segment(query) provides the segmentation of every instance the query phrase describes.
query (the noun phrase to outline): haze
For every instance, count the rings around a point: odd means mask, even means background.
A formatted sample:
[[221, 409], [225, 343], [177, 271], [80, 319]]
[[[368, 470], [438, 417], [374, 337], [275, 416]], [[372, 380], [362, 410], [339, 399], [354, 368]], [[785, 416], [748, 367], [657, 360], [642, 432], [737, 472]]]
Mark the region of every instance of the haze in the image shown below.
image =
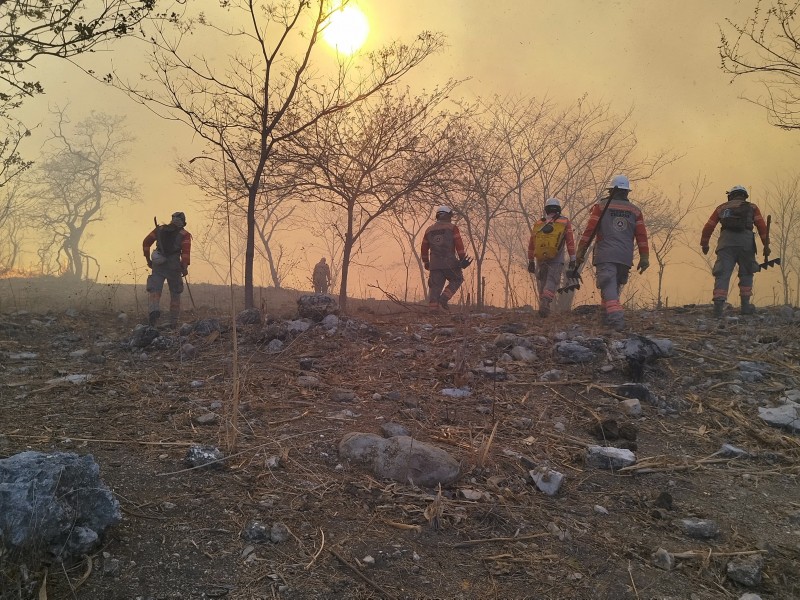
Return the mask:
[[[471, 0], [360, 0], [356, 3], [369, 19], [370, 30], [365, 52], [394, 39], [409, 41], [423, 29], [445, 33], [449, 47], [431, 58], [402, 82], [415, 90], [429, 89], [448, 78], [467, 79], [454, 93], [470, 100], [499, 96], [533, 96], [567, 104], [586, 94], [591, 100], [607, 102], [620, 115], [630, 109], [642, 152], [670, 151], [682, 157], [648, 184], [671, 196], [701, 175], [709, 183], [700, 202], [707, 207], [693, 216], [689, 239], [698, 247], [701, 227], [712, 207], [724, 200], [724, 191], [736, 184], [745, 185], [766, 215], [770, 208], [758, 201], [772, 180], [797, 173], [800, 133], [784, 132], [770, 125], [764, 110], [740, 98], [761, 94], [756, 80], [731, 80], [719, 67], [719, 26], [727, 18], [740, 23], [753, 13], [754, 1], [711, 0], [670, 2], [573, 0], [563, 2], [510, 0], [490, 2]], [[128, 168], [141, 185], [142, 203], [108, 211], [105, 223], [93, 229], [86, 250], [99, 260], [105, 282], [132, 280], [132, 261], [144, 270], [140, 241], [151, 230], [154, 215], [163, 223], [175, 209], [187, 212], [188, 228], [197, 238], [204, 225], [195, 202], [203, 200], [201, 191], [181, 184], [174, 167], [177, 159], [197, 156], [205, 149], [186, 127], [159, 119], [115, 90], [92, 80], [65, 62], [42, 59], [35, 74], [46, 87], [46, 95], [30, 102], [22, 113], [27, 124], [43, 123], [23, 150], [33, 160], [50, 124], [47, 105], [69, 105], [73, 122], [94, 110], [127, 115], [127, 125], [137, 138]], [[707, 266], [695, 252], [681, 251], [666, 272], [665, 284], [670, 302], [709, 302], [713, 280]], [[395, 245], [383, 244], [358, 261], [374, 268], [356, 268], [349, 289], [353, 298], [369, 292], [365, 284], [378, 281], [391, 288], [391, 273], [399, 263]], [[284, 241], [300, 257], [298, 271], [286, 286], [307, 288], [311, 267], [325, 251], [306, 230], [286, 234]], [[755, 301], [772, 303], [778, 283], [776, 269], [756, 275]], [[134, 64], [141, 59], [135, 45], [120, 42], [99, 58]], [[221, 282], [196, 253], [191, 272], [192, 281]], [[256, 284], [270, 285], [260, 266], [256, 266]], [[490, 295], [496, 305], [502, 295], [496, 290]]]

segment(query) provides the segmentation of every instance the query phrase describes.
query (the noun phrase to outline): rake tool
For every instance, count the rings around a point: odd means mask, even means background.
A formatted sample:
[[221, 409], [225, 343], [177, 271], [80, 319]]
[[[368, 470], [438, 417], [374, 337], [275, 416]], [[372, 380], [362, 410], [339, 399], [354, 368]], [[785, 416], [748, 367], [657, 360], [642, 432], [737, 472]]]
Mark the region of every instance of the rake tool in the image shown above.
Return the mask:
[[[759, 264], [760, 269], [766, 269], [777, 265], [781, 265], [781, 259], [782, 258], [778, 257], [774, 259], [768, 260], [769, 253], [765, 245], [764, 252], [764, 262]], [[771, 215], [768, 215], [766, 223], [767, 233], [767, 239], [769, 239], [769, 234], [771, 223]]]

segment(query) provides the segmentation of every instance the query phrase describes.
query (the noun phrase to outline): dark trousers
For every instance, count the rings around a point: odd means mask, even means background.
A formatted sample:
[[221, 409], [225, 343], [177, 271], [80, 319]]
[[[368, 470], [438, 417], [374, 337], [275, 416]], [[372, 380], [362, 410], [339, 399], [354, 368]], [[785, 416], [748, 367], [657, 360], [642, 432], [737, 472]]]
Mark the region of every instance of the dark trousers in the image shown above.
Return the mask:
[[438, 305], [441, 299], [449, 301], [453, 297], [464, 281], [462, 269], [456, 268], [454, 269], [432, 269], [429, 274], [428, 284], [429, 286], [429, 305]]

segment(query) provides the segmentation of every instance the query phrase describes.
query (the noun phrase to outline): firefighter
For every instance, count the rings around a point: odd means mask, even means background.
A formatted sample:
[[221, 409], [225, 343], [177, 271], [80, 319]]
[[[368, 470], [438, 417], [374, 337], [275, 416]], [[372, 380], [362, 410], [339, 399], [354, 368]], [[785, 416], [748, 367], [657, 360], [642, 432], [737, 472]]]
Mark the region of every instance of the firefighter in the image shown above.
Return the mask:
[[641, 210], [627, 199], [631, 189], [628, 177], [624, 175], [616, 175], [608, 187], [609, 197], [595, 204], [592, 209], [585, 229], [579, 241], [577, 253], [577, 264], [582, 263], [592, 239], [596, 236], [596, 242], [593, 256], [596, 278], [596, 284], [601, 293], [601, 303], [604, 310], [605, 320], [610, 327], [618, 331], [624, 329], [625, 325], [623, 307], [620, 301], [620, 292], [623, 285], [627, 283], [633, 262], [634, 244], [638, 247], [639, 259], [637, 270], [641, 275], [649, 266], [649, 255], [648, 236]]
[[755, 308], [751, 301], [754, 274], [760, 270], [756, 257], [756, 246], [753, 228], [757, 229], [764, 248], [765, 258], [770, 254], [768, 229], [758, 206], [748, 201], [749, 195], [744, 186], [736, 185], [727, 192], [727, 201], [716, 208], [702, 229], [700, 244], [703, 254], [709, 253], [709, 240], [717, 224], [722, 225], [716, 248], [716, 261], [712, 269], [712, 274], [715, 278], [713, 294], [714, 313], [715, 317], [721, 317], [726, 303], [730, 281], [734, 267], [738, 265], [739, 288], [741, 304], [740, 313], [746, 315], [755, 313]]
[[435, 223], [428, 227], [423, 237], [421, 248], [421, 256], [425, 270], [429, 270], [429, 308], [434, 309], [442, 308], [448, 311], [448, 304], [450, 300], [463, 283], [463, 269], [471, 265], [472, 259], [467, 257], [459, 229], [452, 221], [453, 210], [449, 207], [442, 205], [435, 208]]
[[569, 257], [568, 270], [575, 270], [576, 262], [575, 244], [572, 223], [567, 217], [561, 214], [561, 202], [556, 198], [549, 198], [544, 204], [544, 214], [532, 228], [528, 246], [528, 272], [536, 274], [539, 299], [539, 315], [546, 318], [550, 313], [550, 308], [564, 268], [564, 252], [565, 246]]
[[[181, 306], [181, 294], [184, 288], [183, 278], [188, 274], [192, 235], [185, 229], [186, 219], [184, 212], [176, 212], [172, 214], [170, 223], [166, 225], [159, 225], [143, 239], [143, 250], [148, 266], [153, 271], [147, 278], [146, 290], [149, 294], [149, 325], [156, 326], [160, 317], [160, 302], [165, 280], [168, 285], [170, 293], [169, 318], [168, 325], [176, 326]], [[150, 248], [155, 242], [156, 248], [150, 255]]]

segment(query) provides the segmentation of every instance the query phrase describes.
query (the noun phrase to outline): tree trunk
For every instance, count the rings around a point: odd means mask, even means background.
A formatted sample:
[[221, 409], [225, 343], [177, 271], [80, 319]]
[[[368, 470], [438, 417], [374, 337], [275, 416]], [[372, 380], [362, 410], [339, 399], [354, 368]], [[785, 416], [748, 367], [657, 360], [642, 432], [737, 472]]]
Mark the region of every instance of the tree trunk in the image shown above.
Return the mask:
[[250, 309], [255, 308], [254, 295], [254, 283], [253, 279], [255, 238], [255, 211], [259, 177], [253, 185], [248, 189], [247, 226], [247, 235], [245, 257], [244, 280], [245, 308]]

